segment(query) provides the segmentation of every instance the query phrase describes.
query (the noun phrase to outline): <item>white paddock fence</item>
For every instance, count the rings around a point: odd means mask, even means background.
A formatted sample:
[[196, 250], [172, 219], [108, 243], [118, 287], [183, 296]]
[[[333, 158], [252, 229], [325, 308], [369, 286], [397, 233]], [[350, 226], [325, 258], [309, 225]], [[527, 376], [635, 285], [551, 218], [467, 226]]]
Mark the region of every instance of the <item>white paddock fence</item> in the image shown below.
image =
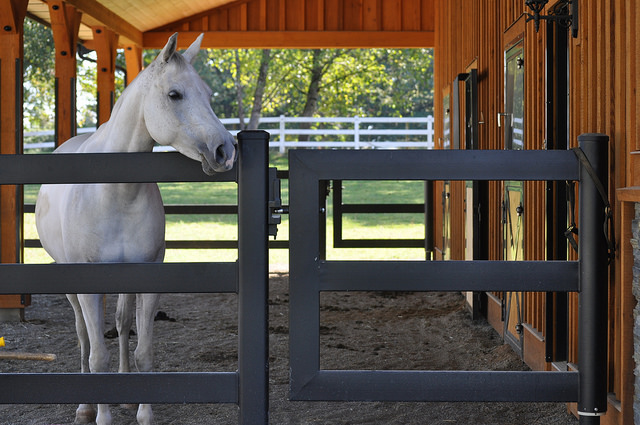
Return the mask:
[[[433, 116], [404, 118], [395, 117], [291, 117], [282, 115], [278, 117], [261, 117], [259, 128], [271, 133], [270, 148], [277, 148], [283, 154], [287, 148], [337, 148], [360, 149], [388, 149], [411, 148], [434, 149], [433, 136]], [[35, 149], [48, 149], [53, 148], [54, 131], [24, 132], [24, 152]], [[235, 135], [239, 130], [239, 120], [234, 118], [220, 120]], [[34, 138], [44, 136], [52, 140], [29, 143]], [[95, 131], [95, 128], [79, 128], [78, 134]], [[310, 128], [302, 128], [306, 123]], [[302, 135], [304, 140], [300, 140]]]

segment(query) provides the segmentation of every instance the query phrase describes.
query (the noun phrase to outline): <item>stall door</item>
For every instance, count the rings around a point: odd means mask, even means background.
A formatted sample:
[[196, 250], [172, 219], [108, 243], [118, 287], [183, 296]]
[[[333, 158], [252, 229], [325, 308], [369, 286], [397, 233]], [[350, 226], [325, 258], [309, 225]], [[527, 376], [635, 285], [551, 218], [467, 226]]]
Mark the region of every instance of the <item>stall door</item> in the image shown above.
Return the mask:
[[[519, 150], [524, 149], [524, 55], [522, 41], [506, 51], [505, 58], [505, 110], [500, 123], [504, 124], [505, 137], [505, 149]], [[524, 193], [524, 181], [506, 181], [504, 184], [502, 205], [503, 217], [503, 245], [504, 259], [510, 261], [523, 261], [524, 239], [524, 230], [523, 221], [525, 216]], [[523, 294], [516, 292], [505, 292], [503, 296], [504, 338], [518, 353], [522, 354], [523, 342], [523, 333], [522, 322], [524, 311]]]

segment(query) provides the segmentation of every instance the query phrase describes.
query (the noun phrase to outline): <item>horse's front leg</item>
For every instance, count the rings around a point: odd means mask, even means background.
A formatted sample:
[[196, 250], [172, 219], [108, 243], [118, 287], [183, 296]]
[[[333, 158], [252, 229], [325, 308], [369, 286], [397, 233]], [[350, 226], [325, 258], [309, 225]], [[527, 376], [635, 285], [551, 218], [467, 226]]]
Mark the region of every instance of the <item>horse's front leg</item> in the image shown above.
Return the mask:
[[[140, 372], [150, 372], [153, 367], [153, 330], [154, 320], [158, 306], [159, 298], [159, 294], [137, 294], [136, 322], [138, 337], [138, 343], [134, 355], [136, 368]], [[137, 420], [140, 425], [148, 425], [152, 424], [153, 417], [151, 405], [147, 404], [140, 404], [137, 414]]]
[[[72, 306], [74, 312], [76, 329], [81, 352], [81, 373], [90, 373], [89, 364], [89, 355], [90, 345], [84, 318], [83, 316], [81, 307], [76, 294], [67, 294], [67, 298]], [[75, 423], [80, 424], [87, 424], [95, 421], [96, 415], [95, 407], [90, 404], [80, 404], [76, 411], [76, 416]]]
[[[103, 295], [99, 294], [78, 294], [77, 298], [81, 307], [90, 344], [89, 365], [91, 373], [102, 372], [107, 372], [109, 364], [109, 354], [104, 339], [104, 316]], [[108, 404], [99, 404], [96, 420], [96, 425], [111, 425], [112, 420]]]

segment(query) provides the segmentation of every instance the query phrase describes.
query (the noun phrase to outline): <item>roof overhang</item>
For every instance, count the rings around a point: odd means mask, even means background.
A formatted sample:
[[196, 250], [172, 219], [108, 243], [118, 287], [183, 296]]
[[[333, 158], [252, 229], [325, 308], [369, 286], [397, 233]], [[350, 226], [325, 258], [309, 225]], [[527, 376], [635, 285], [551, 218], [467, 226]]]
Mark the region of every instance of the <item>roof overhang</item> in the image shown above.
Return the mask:
[[[363, 48], [380, 47], [397, 48], [430, 47], [434, 46], [434, 14], [435, 0], [412, 0], [364, 2], [358, 7], [347, 10], [345, 4], [323, 0], [85, 0], [63, 0], [82, 12], [79, 40], [89, 44], [93, 38], [92, 27], [104, 26], [118, 34], [120, 47], [134, 45], [144, 48], [161, 48], [172, 33], [180, 31], [179, 48], [187, 47], [200, 33], [205, 32], [202, 48]], [[29, 0], [28, 15], [44, 23], [50, 22], [48, 5], [42, 0]]]

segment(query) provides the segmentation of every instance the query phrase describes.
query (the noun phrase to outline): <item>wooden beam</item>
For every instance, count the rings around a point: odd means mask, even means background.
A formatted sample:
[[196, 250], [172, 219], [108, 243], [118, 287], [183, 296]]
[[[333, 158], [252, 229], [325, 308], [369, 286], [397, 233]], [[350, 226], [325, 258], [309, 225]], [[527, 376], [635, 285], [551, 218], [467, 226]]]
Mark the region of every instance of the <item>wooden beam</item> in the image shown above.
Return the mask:
[[115, 65], [118, 36], [115, 32], [105, 27], [92, 27], [94, 39], [94, 46], [97, 56], [97, 67], [98, 119], [98, 125], [108, 121], [115, 99]]
[[[346, 48], [428, 48], [434, 46], [434, 31], [285, 31], [221, 31], [219, 32], [206, 32], [202, 44], [202, 48]], [[143, 37], [143, 49], [159, 49], [163, 47], [173, 32], [169, 31], [160, 31], [158, 32], [144, 32]], [[178, 39], [178, 48], [183, 49], [188, 47], [201, 32], [180, 32]]]
[[48, 3], [52, 30], [55, 47], [56, 104], [55, 109], [56, 118], [55, 123], [55, 141], [56, 147], [77, 134], [76, 115], [76, 54], [78, 38], [78, 32], [81, 20], [81, 13], [74, 6], [66, 4], [61, 0], [53, 0]]
[[[23, 89], [23, 24], [27, 9], [28, 0], [2, 0], [0, 6], [0, 154], [22, 154], [23, 128]], [[0, 261], [4, 263], [14, 263], [21, 262], [23, 254], [22, 235], [23, 186], [3, 185], [0, 189]], [[0, 300], [0, 308], [23, 308], [31, 302], [20, 295], [1, 295]]]
[[[28, 4], [28, 0], [5, 0], [0, 3], [0, 92], [1, 96], [0, 103], [1, 112], [0, 117], [0, 154], [17, 154], [22, 153], [23, 126], [23, 112], [22, 108], [23, 100], [23, 23]], [[7, 263], [20, 262], [22, 257], [22, 226], [21, 222], [22, 212], [22, 188], [18, 186], [0, 186], [0, 261]]]
[[120, 42], [124, 45], [128, 45], [132, 44], [143, 47], [142, 36], [142, 32], [118, 15], [114, 13], [105, 7], [96, 0], [65, 0], [65, 2], [74, 6], [79, 10], [83, 12], [83, 22], [91, 27], [98, 26], [102, 26], [107, 28], [121, 36]]
[[125, 60], [126, 64], [127, 76], [127, 84], [129, 84], [133, 81], [143, 68], [142, 53], [142, 48], [138, 46], [134, 45], [129, 45], [124, 47]]
[[23, 22], [26, 15], [26, 9], [29, 1], [24, 0], [3, 0], [0, 4], [0, 26], [3, 35], [11, 35], [15, 36], [23, 32]]

